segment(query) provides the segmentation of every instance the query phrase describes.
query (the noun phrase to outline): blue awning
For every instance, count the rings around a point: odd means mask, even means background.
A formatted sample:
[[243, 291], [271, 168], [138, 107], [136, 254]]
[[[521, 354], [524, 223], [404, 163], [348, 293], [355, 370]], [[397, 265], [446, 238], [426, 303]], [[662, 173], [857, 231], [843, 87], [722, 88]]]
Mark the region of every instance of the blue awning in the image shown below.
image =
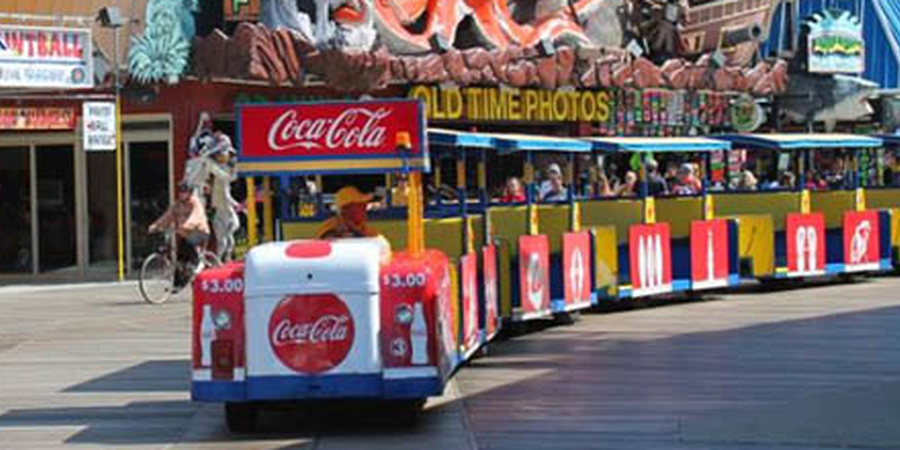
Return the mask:
[[546, 136], [541, 136], [518, 134], [509, 134], [491, 133], [489, 135], [493, 140], [496, 147], [504, 153], [509, 153], [523, 151], [545, 151], [568, 152], [590, 152], [592, 148], [591, 144], [586, 141], [574, 138], [569, 138]]
[[443, 129], [429, 128], [427, 133], [429, 144], [434, 145], [442, 145], [458, 147], [483, 148], [494, 148], [494, 142], [490, 137], [483, 133], [477, 133]]
[[749, 148], [776, 150], [839, 148], [873, 148], [883, 146], [883, 141], [877, 138], [860, 135], [844, 134], [737, 134], [717, 136], [717, 138], [731, 141], [734, 146], [741, 146]]
[[663, 152], [692, 152], [726, 150], [731, 149], [731, 143], [727, 141], [698, 137], [673, 137], [667, 138], [645, 137], [599, 137], [587, 139], [592, 143], [594, 150], [613, 152], [646, 152], [650, 153]]
[[466, 148], [491, 148], [496, 149], [503, 153], [509, 153], [523, 151], [587, 152], [591, 152], [592, 147], [590, 143], [581, 139], [573, 138], [519, 134], [489, 133], [469, 132], [441, 129], [428, 129], [428, 140], [431, 145], [442, 145]]
[[896, 145], [900, 145], [900, 135], [876, 135], [875, 138], [882, 139], [885, 144], [893, 145], [898, 146]]

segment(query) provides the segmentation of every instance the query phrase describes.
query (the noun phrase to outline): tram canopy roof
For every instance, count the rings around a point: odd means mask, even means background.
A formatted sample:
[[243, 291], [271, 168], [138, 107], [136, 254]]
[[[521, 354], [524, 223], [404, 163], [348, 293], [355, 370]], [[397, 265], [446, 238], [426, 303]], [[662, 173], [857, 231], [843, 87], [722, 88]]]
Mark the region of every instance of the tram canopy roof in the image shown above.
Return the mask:
[[726, 150], [731, 149], [731, 143], [727, 141], [698, 137], [669, 137], [665, 138], [649, 137], [597, 137], [587, 139], [592, 143], [594, 150], [621, 152], [646, 152], [650, 153], [663, 152], [690, 152]]
[[466, 132], [462, 131], [433, 128], [428, 128], [427, 135], [429, 144], [434, 145], [442, 145], [459, 147], [492, 148], [494, 144], [493, 140], [487, 135], [483, 133]]
[[883, 145], [882, 139], [867, 136], [847, 134], [735, 134], [718, 136], [718, 138], [730, 141], [735, 145], [761, 149], [782, 150], [828, 148], [866, 148], [879, 147]]
[[590, 152], [592, 147], [589, 142], [575, 138], [519, 134], [468, 132], [433, 128], [428, 130], [428, 139], [430, 144], [478, 148], [493, 148], [505, 153], [525, 151]]
[[892, 134], [888, 134], [884, 135], [878, 135], [874, 136], [875, 138], [882, 139], [885, 144], [896, 145], [900, 145], [900, 135]]

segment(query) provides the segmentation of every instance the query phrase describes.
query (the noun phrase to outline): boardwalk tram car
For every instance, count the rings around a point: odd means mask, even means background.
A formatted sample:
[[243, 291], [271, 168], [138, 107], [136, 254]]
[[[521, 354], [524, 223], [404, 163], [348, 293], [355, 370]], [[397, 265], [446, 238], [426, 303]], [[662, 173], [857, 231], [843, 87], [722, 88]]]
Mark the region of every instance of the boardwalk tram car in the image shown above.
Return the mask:
[[[698, 138], [555, 137], [426, 129], [420, 104], [409, 99], [365, 102], [249, 105], [239, 109], [240, 169], [248, 185], [248, 223], [256, 224], [255, 179], [261, 176], [272, 194], [263, 199], [262, 228], [267, 243], [253, 246], [242, 262], [204, 271], [194, 284], [192, 397], [197, 401], [223, 402], [231, 429], [252, 430], [258, 409], [269, 402], [340, 399], [393, 400], [417, 407], [429, 396], [439, 395], [456, 369], [495, 337], [504, 324], [550, 319], [586, 309], [601, 302], [708, 289], [724, 289], [750, 279], [768, 280], [888, 270], [900, 241], [897, 191], [860, 175], [859, 156], [882, 147], [882, 138], [836, 135], [744, 135]], [[367, 222], [380, 236], [323, 240], [311, 239], [331, 214], [326, 207], [347, 184], [382, 193]], [[773, 173], [794, 171], [795, 184], [754, 190], [735, 181], [750, 168], [761, 174], [769, 166]], [[840, 159], [846, 176], [841, 185], [807, 187], [804, 177], [817, 165]], [[691, 190], [659, 190], [656, 181], [665, 166], [685, 168], [693, 177]], [[522, 195], [500, 196], [493, 188], [510, 178], [522, 178]], [[601, 181], [614, 175], [624, 187], [615, 192]], [[256, 244], [257, 226], [249, 226], [250, 242]], [[557, 178], [546, 192], [548, 174]]]

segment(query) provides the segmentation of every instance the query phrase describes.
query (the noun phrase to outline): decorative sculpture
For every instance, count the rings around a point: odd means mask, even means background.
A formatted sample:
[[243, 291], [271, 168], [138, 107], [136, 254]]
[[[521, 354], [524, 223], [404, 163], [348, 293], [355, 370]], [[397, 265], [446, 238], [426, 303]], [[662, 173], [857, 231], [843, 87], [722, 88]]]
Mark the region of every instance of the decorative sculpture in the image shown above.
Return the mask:
[[193, 14], [198, 11], [198, 0], [150, 0], [147, 5], [146, 14], [146, 25], [141, 35], [132, 37], [128, 58], [129, 72], [138, 82], [145, 83], [163, 82], [176, 83], [186, 70], [190, 61], [191, 43], [195, 33]]
[[238, 203], [231, 195], [231, 184], [236, 178], [235, 162], [233, 156], [236, 152], [229, 137], [221, 132], [212, 130], [210, 116], [204, 112], [200, 117], [197, 128], [190, 141], [189, 151], [190, 157], [186, 163], [183, 183], [189, 184], [205, 203], [207, 193], [210, 197], [210, 204], [214, 211], [212, 227], [216, 237], [216, 251], [218, 259], [223, 262], [231, 261], [235, 243], [234, 234], [240, 226], [237, 210]]

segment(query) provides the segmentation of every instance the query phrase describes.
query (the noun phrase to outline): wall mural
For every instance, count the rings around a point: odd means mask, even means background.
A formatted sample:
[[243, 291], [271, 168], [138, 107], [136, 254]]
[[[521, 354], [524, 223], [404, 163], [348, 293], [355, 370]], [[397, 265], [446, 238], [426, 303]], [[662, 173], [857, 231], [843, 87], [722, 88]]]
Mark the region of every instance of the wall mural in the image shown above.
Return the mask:
[[[780, 0], [266, 0], [260, 0], [257, 22], [239, 22], [230, 36], [220, 30], [193, 40], [192, 72], [201, 78], [215, 77], [258, 80], [278, 84], [307, 85], [311, 75], [339, 91], [359, 93], [382, 89], [392, 82], [424, 84], [450, 82], [460, 85], [508, 85], [516, 87], [651, 88], [730, 90], [760, 95], [782, 92], [787, 86], [787, 66], [782, 62], [761, 62], [749, 68], [762, 36], [767, 34], [772, 13]], [[130, 59], [132, 73], [140, 82], [173, 81], [185, 71], [181, 67], [187, 52], [182, 44], [194, 34], [183, 23], [196, 6], [196, 0], [152, 0], [148, 5], [148, 23], [143, 36], [136, 38]], [[162, 29], [172, 30], [173, 37], [163, 37]]]
[[190, 62], [191, 42], [195, 35], [194, 15], [198, 10], [198, 0], [149, 0], [146, 9], [146, 24], [142, 34], [132, 37], [128, 55], [129, 73], [140, 83], [149, 83], [160, 82], [175, 83], [186, 71]]

